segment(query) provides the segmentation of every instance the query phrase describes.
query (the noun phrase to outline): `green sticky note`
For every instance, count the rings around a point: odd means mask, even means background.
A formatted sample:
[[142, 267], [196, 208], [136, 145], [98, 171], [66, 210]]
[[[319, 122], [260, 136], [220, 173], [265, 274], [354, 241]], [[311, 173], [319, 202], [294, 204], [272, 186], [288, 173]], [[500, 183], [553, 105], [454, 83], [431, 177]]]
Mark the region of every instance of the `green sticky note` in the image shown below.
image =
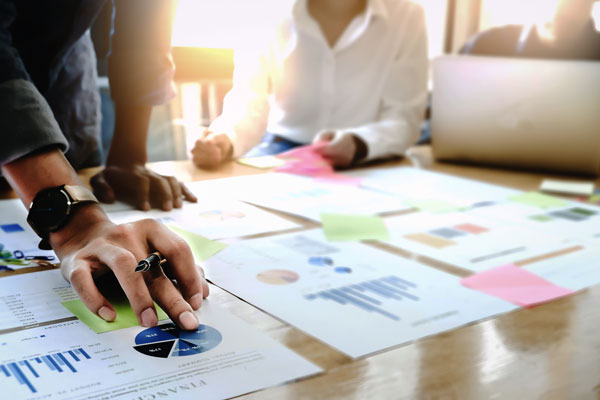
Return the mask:
[[566, 206], [570, 203], [562, 199], [537, 192], [527, 192], [521, 194], [510, 196], [509, 200], [527, 205], [528, 205], [545, 209], [550, 208], [554, 208]]
[[372, 240], [389, 240], [389, 233], [385, 224], [381, 217], [373, 216], [336, 214], [323, 213], [321, 219], [325, 235], [329, 241], [349, 241]]
[[196, 262], [199, 262], [207, 260], [228, 246], [226, 244], [208, 239], [200, 235], [183, 229], [173, 225], [167, 225], [173, 232], [185, 239], [188, 244], [191, 248]]
[[[108, 299], [114, 307], [117, 314], [117, 319], [113, 322], [108, 322], [102, 319], [89, 310], [79, 299], [63, 302], [62, 305], [75, 315], [79, 319], [95, 332], [100, 333], [108, 332], [140, 325], [137, 318], [126, 297], [118, 299]], [[159, 321], [169, 319], [168, 315], [157, 305], [155, 305]]]
[[412, 199], [405, 202], [409, 205], [421, 211], [433, 213], [440, 213], [457, 211], [462, 209], [462, 207], [452, 203], [446, 201], [434, 199]]

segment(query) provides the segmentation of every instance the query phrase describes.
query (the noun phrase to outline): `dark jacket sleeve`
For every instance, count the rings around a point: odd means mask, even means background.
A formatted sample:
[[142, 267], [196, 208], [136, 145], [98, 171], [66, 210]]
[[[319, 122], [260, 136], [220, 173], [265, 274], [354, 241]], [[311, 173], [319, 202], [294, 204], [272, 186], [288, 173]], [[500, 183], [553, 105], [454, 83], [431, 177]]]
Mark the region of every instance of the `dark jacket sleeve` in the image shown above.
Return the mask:
[[114, 0], [115, 9], [114, 18], [114, 30], [111, 41], [111, 51], [109, 55], [109, 75], [112, 98], [117, 102], [130, 105], [151, 106], [165, 103], [171, 99], [175, 94], [173, 82], [174, 66], [171, 54], [171, 37], [176, 1], [172, 0]]
[[13, 46], [10, 27], [17, 16], [15, 2], [20, 0], [0, 0], [0, 134], [2, 142], [0, 146], [0, 165], [10, 162], [37, 150], [50, 146], [57, 146], [65, 152], [67, 148], [67, 142], [54, 118], [53, 114], [46, 101], [32, 82], [20, 57], [17, 49]]

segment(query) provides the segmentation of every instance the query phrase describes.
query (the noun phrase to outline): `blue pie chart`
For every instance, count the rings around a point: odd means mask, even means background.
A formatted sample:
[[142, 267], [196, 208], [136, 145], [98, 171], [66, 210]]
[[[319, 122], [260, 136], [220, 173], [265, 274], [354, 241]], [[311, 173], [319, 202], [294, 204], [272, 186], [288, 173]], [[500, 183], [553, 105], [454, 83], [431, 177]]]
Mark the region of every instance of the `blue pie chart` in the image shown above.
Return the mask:
[[170, 323], [146, 329], [139, 333], [135, 338], [135, 344], [134, 349], [143, 354], [154, 357], [161, 358], [190, 356], [204, 353], [217, 347], [222, 342], [222, 336], [220, 332], [214, 328], [206, 325], [200, 324], [196, 331], [187, 331], [181, 330], [172, 323]]

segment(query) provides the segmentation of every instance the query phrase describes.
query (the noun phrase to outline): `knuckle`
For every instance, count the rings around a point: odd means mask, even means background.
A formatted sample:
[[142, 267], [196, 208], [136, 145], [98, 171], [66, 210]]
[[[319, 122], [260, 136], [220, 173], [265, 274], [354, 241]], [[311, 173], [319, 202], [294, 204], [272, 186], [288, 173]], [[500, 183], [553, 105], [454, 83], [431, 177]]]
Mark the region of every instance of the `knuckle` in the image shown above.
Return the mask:
[[116, 225], [113, 229], [111, 233], [111, 235], [119, 241], [129, 241], [132, 237], [132, 232], [130, 224], [119, 224], [121, 225]]
[[71, 284], [78, 289], [85, 279], [88, 272], [81, 268], [74, 268], [70, 273], [68, 279]]
[[172, 249], [172, 251], [176, 253], [177, 254], [186, 254], [187, 252], [191, 252], [190, 248], [186, 241], [183, 239], [179, 237], [173, 239], [173, 241], [171, 245]]
[[184, 308], [188, 308], [187, 302], [179, 295], [175, 296], [174, 296], [167, 301], [167, 308], [171, 310], [181, 309]]
[[136, 260], [132, 253], [128, 251], [122, 251], [115, 255], [112, 260], [114, 264], [118, 267], [135, 265], [136, 264]]

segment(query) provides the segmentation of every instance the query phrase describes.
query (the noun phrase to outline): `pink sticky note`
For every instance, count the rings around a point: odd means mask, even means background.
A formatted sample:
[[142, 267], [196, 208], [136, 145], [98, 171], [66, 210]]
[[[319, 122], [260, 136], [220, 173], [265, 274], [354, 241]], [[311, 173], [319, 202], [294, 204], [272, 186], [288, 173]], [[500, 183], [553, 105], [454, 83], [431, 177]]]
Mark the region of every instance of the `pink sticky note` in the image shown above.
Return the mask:
[[524, 307], [531, 307], [574, 293], [573, 291], [556, 285], [532, 273], [517, 266], [511, 264], [491, 269], [460, 280], [462, 285], [503, 299]]
[[358, 186], [362, 183], [362, 179], [335, 173], [326, 174], [320, 175], [315, 176], [315, 180], [322, 183], [333, 184], [337, 184], [351, 186]]
[[305, 159], [323, 159], [323, 156], [316, 151], [328, 146], [328, 142], [322, 141], [307, 145], [298, 147], [277, 155], [278, 158], [286, 158]]
[[329, 164], [323, 163], [315, 163], [300, 161], [296, 161], [294, 162], [289, 162], [282, 166], [276, 168], [275, 171], [278, 172], [310, 176], [314, 176], [328, 174], [333, 174], [333, 168]]

